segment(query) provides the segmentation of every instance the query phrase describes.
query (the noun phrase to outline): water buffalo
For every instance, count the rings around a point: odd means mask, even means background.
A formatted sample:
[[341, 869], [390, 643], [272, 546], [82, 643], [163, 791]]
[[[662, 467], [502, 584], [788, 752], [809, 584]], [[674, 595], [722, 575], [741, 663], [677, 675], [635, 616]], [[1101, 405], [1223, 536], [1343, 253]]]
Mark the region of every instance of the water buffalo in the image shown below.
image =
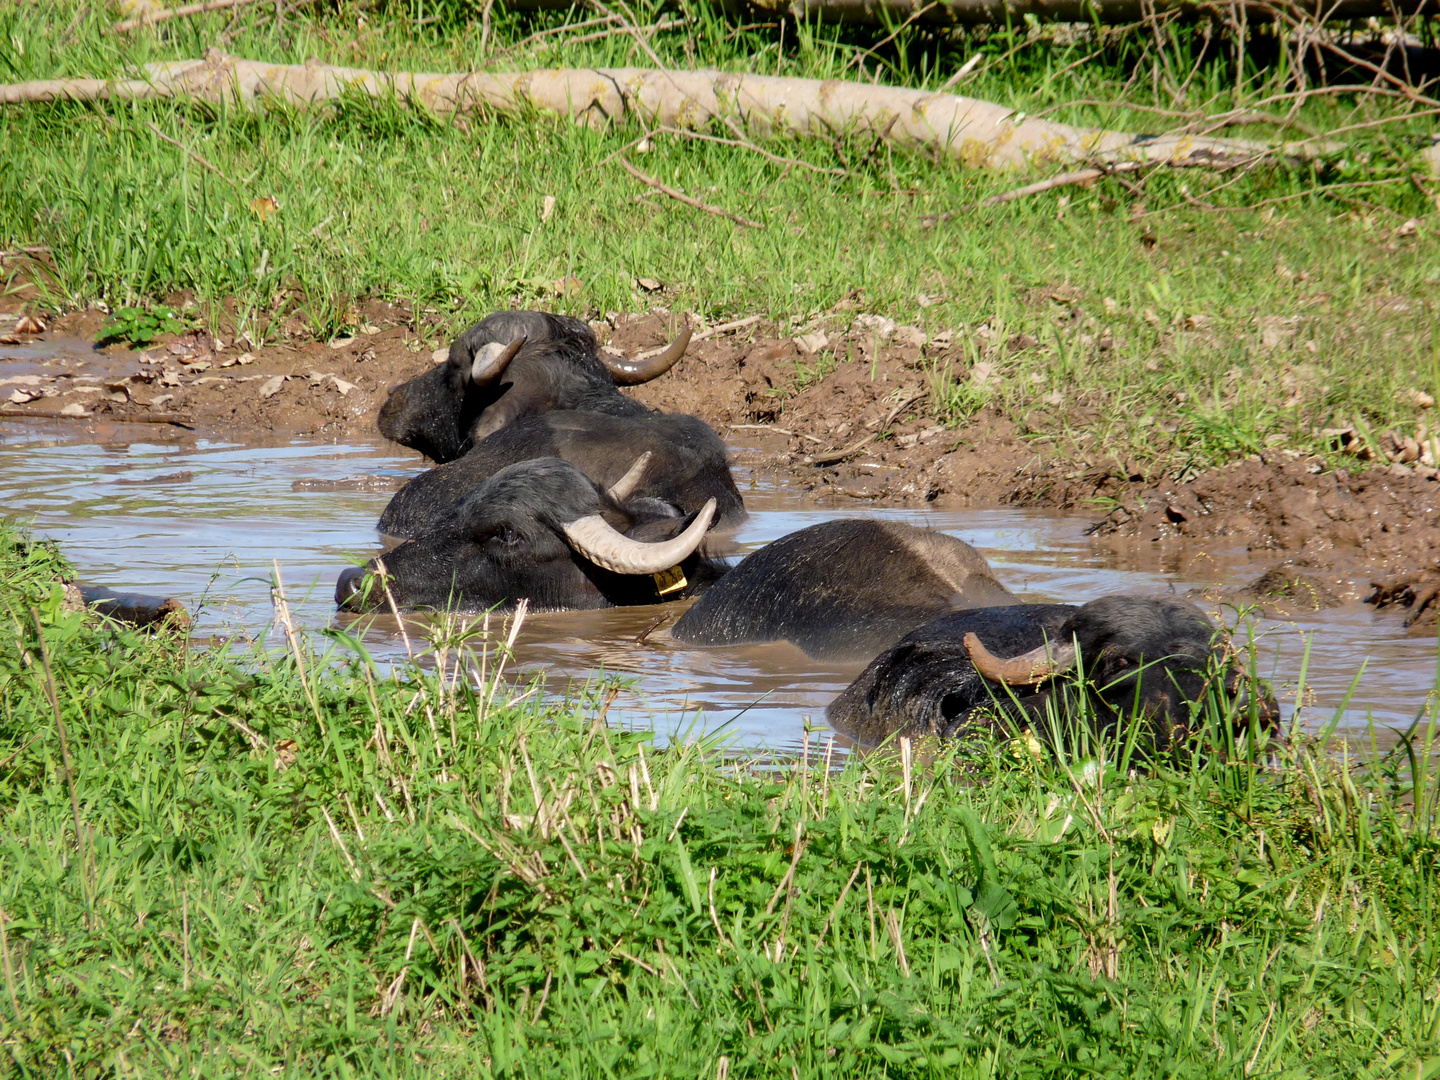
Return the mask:
[[[686, 518], [658, 500], [630, 497], [622, 487], [606, 492], [568, 462], [543, 457], [514, 464], [493, 475], [460, 504], [444, 526], [401, 545], [363, 567], [348, 568], [337, 581], [336, 603], [353, 611], [386, 607], [391, 597], [399, 608], [450, 608], [469, 611], [512, 607], [524, 597], [534, 609], [553, 610], [648, 604], [692, 596], [715, 581], [725, 569], [699, 550], [715, 513], [714, 499]], [[384, 583], [376, 580], [383, 561]]]
[[627, 493], [657, 498], [686, 513], [698, 510], [710, 499], [717, 504], [716, 524], [727, 528], [745, 519], [744, 505], [729, 470], [725, 446], [709, 426], [690, 416], [663, 414], [623, 417], [580, 411], [555, 411], [521, 418], [487, 437], [465, 455], [413, 478], [393, 497], [377, 525], [382, 534], [411, 539], [436, 530], [453, 517], [456, 504], [476, 490], [493, 474], [522, 460], [552, 456], [572, 463], [594, 482], [607, 488], [623, 479], [641, 452], [649, 456]]
[[380, 410], [378, 423], [382, 436], [418, 450], [440, 464], [456, 459], [486, 437], [523, 416], [555, 409], [577, 409], [617, 416], [646, 416], [652, 411], [619, 393], [616, 386], [642, 383], [661, 375], [681, 357], [690, 337], [688, 329], [658, 356], [635, 362], [611, 359], [600, 351], [590, 326], [578, 319], [535, 311], [496, 312], [463, 333], [452, 343], [447, 361], [393, 389]]
[[[1085, 715], [1094, 735], [1112, 737], [1125, 716], [1138, 715], [1142, 720], [1140, 745], [1152, 752], [1172, 752], [1187, 740], [1196, 726], [1192, 704], [1203, 700], [1213, 681], [1230, 697], [1248, 703], [1247, 679], [1226, 656], [1226, 638], [1196, 606], [1163, 598], [1109, 596], [1079, 606], [1034, 604], [947, 613], [915, 629], [871, 662], [864, 672], [829, 705], [826, 718], [838, 730], [873, 745], [894, 734], [952, 736], [969, 732], [1031, 726], [1042, 738], [1055, 736], [1049, 716], [1068, 724]], [[1258, 716], [1267, 727], [1278, 716], [1274, 701], [1267, 693], [1257, 704]], [[1083, 668], [1084, 681], [1077, 684], [1076, 667]]]
[[787, 640], [815, 659], [867, 659], [911, 629], [943, 611], [1016, 603], [1016, 598], [994, 578], [986, 560], [966, 542], [932, 530], [882, 520], [856, 519], [828, 522], [791, 533], [749, 555], [675, 624], [671, 636], [689, 645], [712, 646]]

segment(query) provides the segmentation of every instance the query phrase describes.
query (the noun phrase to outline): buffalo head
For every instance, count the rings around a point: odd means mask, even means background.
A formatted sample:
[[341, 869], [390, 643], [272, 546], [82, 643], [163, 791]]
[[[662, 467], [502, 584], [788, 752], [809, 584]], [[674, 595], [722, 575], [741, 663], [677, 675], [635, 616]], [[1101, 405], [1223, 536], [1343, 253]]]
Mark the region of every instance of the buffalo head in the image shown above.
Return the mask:
[[691, 595], [713, 582], [724, 569], [698, 551], [716, 510], [713, 498], [694, 514], [681, 518], [666, 503], [630, 496], [644, 461], [605, 492], [569, 463], [551, 457], [519, 462], [496, 473], [458, 506], [452, 524], [402, 544], [364, 567], [345, 570], [336, 585], [336, 603], [352, 610], [384, 608], [392, 599], [399, 608], [452, 608], [472, 611], [511, 606], [526, 598], [535, 609], [555, 610], [655, 603]]
[[599, 351], [592, 329], [579, 319], [535, 311], [495, 312], [459, 336], [451, 345], [446, 362], [393, 389], [380, 411], [378, 425], [383, 436], [418, 450], [439, 463], [456, 459], [485, 437], [520, 417], [553, 409], [583, 409], [619, 415], [646, 415], [647, 408], [621, 395], [615, 387], [644, 382], [659, 376], [677, 361], [690, 341], [688, 330], [659, 355], [636, 362], [613, 359]]
[[[1250, 705], [1248, 681], [1227, 654], [1227, 639], [1198, 608], [1188, 603], [1162, 598], [1111, 596], [1078, 607], [1036, 604], [955, 613], [937, 618], [914, 631], [877, 659], [829, 706], [831, 724], [870, 743], [897, 733], [953, 736], [984, 729], [1032, 727], [1043, 736], [1059, 736], [1051, 721], [1058, 720], [1068, 730], [1083, 719], [1094, 736], [1112, 737], [1130, 717], [1142, 721], [1140, 745], [1149, 752], [1171, 752], [1185, 743], [1196, 728], [1196, 706], [1214, 689], [1242, 705]], [[1272, 725], [1278, 713], [1268, 691], [1253, 705], [1264, 727]]]

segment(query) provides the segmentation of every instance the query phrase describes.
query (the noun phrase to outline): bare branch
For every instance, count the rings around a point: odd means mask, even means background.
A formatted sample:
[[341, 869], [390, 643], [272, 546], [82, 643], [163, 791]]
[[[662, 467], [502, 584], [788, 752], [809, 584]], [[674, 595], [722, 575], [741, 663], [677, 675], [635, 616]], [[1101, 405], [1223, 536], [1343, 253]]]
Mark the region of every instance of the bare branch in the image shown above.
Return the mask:
[[618, 159], [623, 168], [641, 182], [675, 200], [710, 214], [728, 219], [746, 227], [762, 229], [762, 225], [747, 218], [710, 205], [687, 195], [659, 181], [638, 169], [622, 155]]

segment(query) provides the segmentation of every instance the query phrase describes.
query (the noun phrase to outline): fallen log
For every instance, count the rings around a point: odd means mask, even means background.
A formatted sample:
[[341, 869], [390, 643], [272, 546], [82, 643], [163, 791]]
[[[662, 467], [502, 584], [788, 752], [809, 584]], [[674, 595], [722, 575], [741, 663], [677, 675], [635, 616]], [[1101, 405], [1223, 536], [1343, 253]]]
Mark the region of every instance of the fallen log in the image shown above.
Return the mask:
[[538, 110], [598, 127], [630, 117], [655, 126], [701, 129], [713, 120], [829, 141], [846, 134], [859, 134], [949, 157], [967, 167], [1005, 169], [1061, 163], [1095, 165], [1137, 162], [1178, 166], [1228, 166], [1291, 150], [1258, 143], [1181, 134], [1146, 135], [1075, 127], [1017, 113], [1001, 105], [957, 95], [836, 80], [819, 80], [703, 70], [611, 69], [547, 69], [517, 72], [439, 74], [371, 71], [310, 62], [303, 65], [270, 64], [232, 57], [212, 48], [203, 59], [146, 64], [144, 78], [124, 80], [67, 79], [0, 85], [0, 104], [174, 98], [257, 106], [272, 101], [290, 107], [312, 106], [354, 95], [398, 98], [435, 114], [477, 110], [524, 116]]
[[[1438, 0], [1293, 0], [1283, 3], [1269, 0], [1045, 0], [715, 0], [727, 15], [742, 18], [788, 16], [797, 20], [854, 25], [893, 25], [909, 21], [933, 26], [1022, 24], [1029, 17], [1044, 22], [1123, 25], [1166, 14], [1190, 19], [1239, 17], [1242, 10], [1247, 23], [1269, 22], [1288, 17], [1301, 17], [1314, 22], [1376, 17], [1384, 20], [1440, 12]], [[559, 11], [573, 8], [574, 0], [506, 0], [506, 7], [513, 11]]]

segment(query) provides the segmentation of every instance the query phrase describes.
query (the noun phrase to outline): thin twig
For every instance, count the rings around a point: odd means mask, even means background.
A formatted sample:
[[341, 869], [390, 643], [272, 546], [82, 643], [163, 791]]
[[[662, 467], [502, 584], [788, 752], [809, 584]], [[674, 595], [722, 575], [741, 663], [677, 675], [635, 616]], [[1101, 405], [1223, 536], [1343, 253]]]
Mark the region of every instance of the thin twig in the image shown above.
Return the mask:
[[821, 174], [835, 176], [847, 176], [847, 170], [821, 167], [799, 159], [788, 158], [773, 153], [746, 140], [736, 139], [727, 139], [717, 136], [666, 126], [655, 129], [656, 133], [670, 134], [700, 141], [707, 141], [742, 148], [757, 153], [775, 163], [799, 167]]
[[74, 15], [59, 40], [60, 48], [69, 47], [83, 19], [90, 13], [91, 5], [87, 3], [82, 3], [77, 8]]
[[497, 52], [489, 58], [492, 62], [512, 54], [531, 44], [547, 37], [619, 21], [618, 17], [611, 15], [598, 17], [533, 33], [520, 41]]
[[671, 198], [707, 213], [724, 218], [750, 228], [763, 229], [762, 225], [749, 219], [695, 199], [667, 185], [643, 172], [631, 164], [623, 154], [617, 158], [623, 168], [639, 181]]
[[857, 62], [862, 65], [865, 58], [874, 56], [878, 50], [892, 41], [917, 20], [935, 8], [939, 6], [938, 0], [922, 7], [915, 11], [888, 35], [873, 46], [854, 55], [841, 69], [842, 73]]
[[[99, 419], [108, 419], [118, 423], [163, 424], [179, 427], [188, 430], [195, 430], [188, 418], [173, 414], [161, 414], [130, 416], [116, 414], [112, 416], [103, 416]], [[73, 415], [56, 412], [42, 412], [0, 408], [0, 418], [59, 420], [96, 420], [98, 415], [92, 412], [79, 415]]]
[[121, 21], [112, 27], [112, 33], [124, 34], [143, 26], [151, 26], [178, 18], [187, 17], [191, 15], [252, 5], [263, 0], [204, 0], [204, 2], [194, 3], [173, 8], [149, 12], [139, 17]]
[[823, 942], [850, 889], [857, 879], [863, 864], [863, 860], [857, 863], [848, 881], [842, 889], [825, 922], [816, 938], [817, 945]]
[[981, 201], [977, 206], [983, 208], [1013, 201], [1056, 188], [1087, 183], [1112, 173], [1120, 173], [1137, 171], [1143, 163], [1135, 162], [1120, 162], [1108, 167], [1094, 167], [1062, 174], [989, 197]]
[[233, 186], [238, 186], [235, 181], [207, 159], [178, 140], [166, 134], [152, 122], [146, 120], [146, 126], [162, 140], [180, 149], [203, 167], [220, 177]]
[[771, 915], [781, 896], [787, 892], [791, 886], [796, 868], [808, 844], [808, 838], [802, 838], [803, 822], [797, 822], [795, 832], [791, 862], [765, 909], [765, 915]]
[[1324, 186], [1288, 195], [1265, 199], [1253, 204], [1234, 207], [1221, 207], [1187, 195], [1183, 202], [1147, 212], [1144, 216], [1153, 216], [1171, 211], [1185, 205], [1189, 205], [1209, 211], [1226, 213], [1248, 211], [1311, 196], [1324, 195], [1340, 189], [1361, 188], [1408, 182], [1409, 177], [1396, 177], [1381, 180], [1348, 182]]
[[[628, 33], [627, 29], [622, 26], [593, 32], [562, 42], [554, 42], [547, 44], [546, 48], [558, 48], [562, 46], [571, 46], [601, 40], [606, 38]], [[646, 28], [647, 35], [652, 36], [656, 33], [677, 28], [686, 24], [681, 20], [670, 20], [663, 17], [659, 22], [652, 24]]]
[[710, 337], [732, 332], [750, 326], [760, 321], [761, 316], [756, 315], [717, 325], [692, 335], [692, 342], [706, 339]]
[[4, 926], [10, 918], [4, 910], [0, 907], [0, 954], [3, 954], [3, 960], [8, 992], [15, 1015], [16, 1025], [22, 1024], [22, 1016], [15, 988], [14, 976], [8, 944], [8, 935]]
[[949, 92], [975, 70], [977, 66], [984, 58], [984, 53], [978, 52], [971, 57], [939, 87], [939, 92]]

